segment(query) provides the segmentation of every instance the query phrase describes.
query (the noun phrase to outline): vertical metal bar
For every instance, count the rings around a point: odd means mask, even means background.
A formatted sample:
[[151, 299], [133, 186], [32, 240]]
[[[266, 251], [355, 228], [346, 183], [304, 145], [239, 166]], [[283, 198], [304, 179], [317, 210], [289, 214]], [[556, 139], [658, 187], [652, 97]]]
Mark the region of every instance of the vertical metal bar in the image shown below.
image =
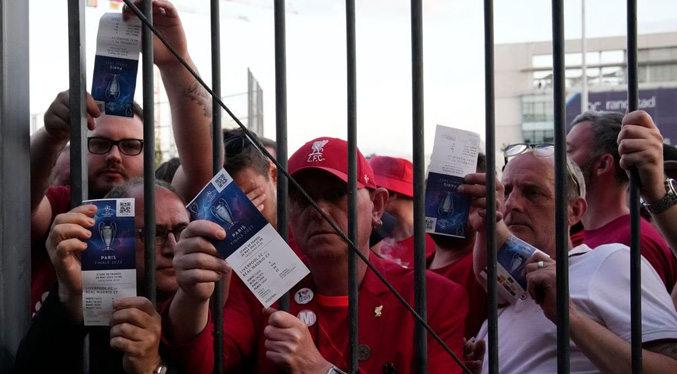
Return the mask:
[[256, 110], [256, 104], [257, 94], [255, 91], [257, 85], [252, 73], [250, 69], [248, 69], [247, 72], [248, 90], [247, 88], [248, 100], [248, 105], [247, 128], [250, 130], [256, 132], [257, 130], [256, 122], [255, 120], [257, 115]]
[[[277, 158], [282, 168], [287, 169], [287, 95], [286, 72], [286, 37], [285, 4], [285, 0], [275, 0], [274, 6], [275, 32], [275, 68], [276, 130]], [[289, 239], [287, 209], [288, 183], [286, 176], [282, 173], [277, 173], [277, 230], [281, 237], [286, 241]], [[289, 311], [290, 305], [290, 300], [289, 293], [285, 293], [278, 301], [279, 310]], [[254, 93], [258, 96], [258, 92]]]
[[558, 374], [569, 373], [570, 368], [569, 357], [570, 353], [569, 332], [569, 318], [568, 255], [568, 229], [567, 218], [566, 187], [569, 181], [566, 175], [566, 137], [565, 84], [564, 17], [563, 0], [552, 0], [553, 55], [553, 92], [554, 114], [555, 161], [556, 237], [557, 307], [557, 328]]
[[587, 51], [586, 28], [585, 5], [585, 0], [581, 0], [581, 30], [582, 34], [581, 39], [581, 47], [582, 59], [581, 63], [582, 67], [582, 78], [581, 82], [582, 87], [581, 92], [581, 113], [587, 112], [588, 108], [588, 94], [587, 71]]
[[[84, 0], [68, 0], [69, 65], [69, 88], [70, 144], [70, 152], [71, 208], [81, 205], [83, 200], [88, 198], [88, 178], [86, 158], [86, 138], [87, 134], [85, 97], [86, 87], [85, 49]], [[84, 341], [82, 355], [83, 359], [82, 366], [83, 373], [89, 372], [90, 364], [89, 334]]]
[[27, 63], [29, 57], [28, 48], [28, 2], [20, 1], [0, 1], [0, 210], [0, 269], [2, 276], [0, 283], [0, 373], [11, 373], [17, 348], [30, 323], [30, 280], [31, 258], [29, 229], [30, 225], [30, 199], [26, 187], [30, 182], [30, 159], [29, 134], [30, 128], [27, 123], [29, 116], [29, 67]]
[[84, 0], [68, 0], [69, 42], [69, 82], [70, 130], [71, 156], [70, 160], [71, 180], [71, 208], [81, 205], [83, 200], [87, 200], [88, 190], [86, 152], [86, 139], [87, 133], [85, 96], [86, 88], [85, 47]]
[[[484, 0], [484, 7], [485, 87], [485, 106], [486, 158], [487, 166], [486, 171], [487, 211], [487, 267], [488, 279], [497, 279], [496, 216], [496, 168], [495, 133], [494, 80], [494, 35], [493, 0]], [[498, 374], [498, 333], [497, 310], [497, 281], [487, 282], [488, 301], [488, 363], [489, 373]]]
[[[425, 195], [420, 191], [425, 191], [424, 180], [425, 169], [424, 150], [424, 101], [423, 78], [422, 0], [411, 0], [411, 31], [412, 53], [412, 127], [414, 178], [414, 243], [415, 310], [423, 319], [427, 321], [426, 284], [426, 263], [425, 255], [426, 251], [425, 228]], [[416, 373], [427, 373], [428, 368], [427, 361], [427, 332], [421, 323], [416, 323], [414, 333]]]
[[[220, 49], [220, 13], [219, 0], [210, 0], [211, 44], [212, 89], [215, 97], [221, 98], [221, 72]], [[222, 280], [215, 283], [215, 290], [213, 295], [212, 312], [214, 319], [214, 373], [219, 374], [223, 373], [223, 341], [224, 337], [223, 330], [223, 287]], [[221, 108], [216, 100], [212, 100], [212, 138], [213, 142], [212, 149], [213, 174], [219, 173], [224, 163], [222, 159], [223, 136], [221, 132]]]
[[[347, 52], [347, 92], [348, 172], [348, 237], [352, 242], [357, 244], [357, 137], [356, 129], [357, 125], [356, 112], [356, 63], [355, 0], [346, 0], [346, 30]], [[353, 251], [349, 251], [348, 275], [349, 279], [349, 287], [348, 291], [349, 303], [349, 373], [358, 373], [358, 293], [357, 270], [357, 256]]]
[[[641, 182], [637, 170], [633, 169], [630, 174], [630, 197], [631, 263], [630, 275], [631, 283], [631, 338], [632, 372], [637, 374], [642, 372], [642, 341], [641, 306], [641, 277], [640, 228], [639, 187]], [[628, 99], [628, 112], [638, 110], [637, 41], [637, 0], [627, 0], [627, 57]]]
[[[144, 124], [143, 128], [144, 148], [144, 239], [145, 246], [144, 259], [144, 294], [152, 303], [156, 304], [156, 293], [155, 270], [156, 265], [155, 252], [155, 154], [154, 114], [153, 39], [152, 33], [148, 28], [142, 27], [142, 50], [143, 106]], [[152, 25], [152, 3], [146, 0], [142, 5], [142, 12]]]

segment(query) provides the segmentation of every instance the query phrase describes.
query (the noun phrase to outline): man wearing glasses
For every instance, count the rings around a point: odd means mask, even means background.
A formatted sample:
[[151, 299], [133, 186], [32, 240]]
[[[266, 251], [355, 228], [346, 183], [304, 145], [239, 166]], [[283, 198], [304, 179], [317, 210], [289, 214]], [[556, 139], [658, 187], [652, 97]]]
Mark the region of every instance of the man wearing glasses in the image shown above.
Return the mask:
[[[555, 185], [564, 181], [556, 181], [552, 146], [519, 145], [506, 148], [505, 156], [508, 162], [496, 187], [497, 217], [496, 229], [497, 250], [501, 250], [509, 237], [513, 235], [541, 251], [529, 258], [524, 266], [526, 275], [528, 296], [511, 304], [499, 300], [500, 307], [498, 320], [499, 373], [547, 373], [556, 371], [557, 363], [556, 325], [557, 321], [556, 292]], [[626, 372], [630, 366], [630, 323], [629, 280], [630, 255], [628, 247], [617, 243], [599, 246], [593, 250], [585, 244], [575, 247], [568, 236], [569, 283], [570, 300], [568, 309], [571, 341], [570, 365], [572, 373], [606, 372], [611, 373]], [[647, 261], [642, 260], [642, 331], [644, 372], [677, 372], [677, 316], [671, 300], [662, 283]], [[470, 174], [465, 177], [465, 184], [459, 187], [459, 192], [472, 196], [474, 209], [470, 217], [471, 224], [478, 232], [474, 254], [475, 273], [480, 283], [486, 283], [480, 272], [486, 267], [486, 174]], [[587, 206], [585, 199], [586, 189], [580, 170], [574, 163], [568, 162], [565, 185], [568, 227], [578, 222], [585, 213]], [[477, 337], [485, 340], [488, 334], [486, 321]], [[485, 359], [483, 373], [489, 370]]]
[[[46, 247], [57, 275], [57, 286], [49, 295], [34, 320], [17, 353], [16, 373], [40, 373], [44, 372], [67, 373], [79, 372], [82, 361], [82, 346], [86, 333], [90, 335], [90, 350], [96, 353], [98, 360], [90, 362], [90, 373], [168, 373], [167, 366], [158, 351], [161, 326], [160, 316], [149, 300], [144, 297], [132, 297], [117, 300], [109, 328], [83, 326], [80, 253], [87, 248], [85, 242], [94, 222], [92, 218], [96, 212], [96, 205], [83, 205], [57, 216], [48, 237]], [[172, 262], [176, 244], [182, 231], [188, 226], [189, 218], [184, 202], [167, 182], [157, 181], [155, 189], [156, 195], [155, 207], [156, 225], [155, 249], [156, 255], [156, 268], [157, 310], [161, 310], [174, 294], [178, 288]], [[141, 294], [144, 272], [144, 187], [142, 178], [135, 178], [113, 188], [105, 198], [135, 198], [136, 258], [137, 294]]]
[[[60, 152], [68, 143], [70, 135], [69, 91], [64, 91], [58, 95], [45, 114], [45, 126], [31, 137], [31, 234], [33, 246], [32, 253], [32, 304], [34, 313], [56, 279], [43, 245], [52, 222], [57, 214], [70, 210], [70, 187], [48, 188], [51, 171]], [[154, 62], [159, 68], [172, 110], [173, 129], [182, 165], [171, 183], [184, 200], [190, 201], [212, 177], [211, 162], [211, 101], [198, 83], [159, 40], [154, 40]], [[133, 118], [102, 115], [92, 97], [86, 94], [87, 124], [88, 128], [86, 160], [89, 186], [89, 198], [100, 198], [117, 185], [132, 178], [143, 176], [143, 120], [141, 107], [135, 105]], [[184, 31], [176, 9], [169, 1], [158, 0], [153, 2], [154, 18], [155, 25], [185, 60], [196, 69], [188, 53]], [[125, 7], [122, 13], [126, 20], [132, 17], [131, 11]]]

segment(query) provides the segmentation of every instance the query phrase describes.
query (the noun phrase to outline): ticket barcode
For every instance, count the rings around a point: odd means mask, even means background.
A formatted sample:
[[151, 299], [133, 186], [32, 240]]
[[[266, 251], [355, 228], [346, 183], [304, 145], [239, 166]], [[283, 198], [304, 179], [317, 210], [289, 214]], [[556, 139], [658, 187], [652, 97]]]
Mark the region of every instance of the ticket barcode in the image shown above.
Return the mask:
[[219, 191], [226, 187], [228, 183], [228, 179], [225, 174], [220, 173], [218, 174], [217, 174], [214, 180], [215, 185]]
[[426, 231], [430, 231], [434, 232], [435, 230], [436, 222], [436, 218], [426, 217], [425, 219], [426, 227]]

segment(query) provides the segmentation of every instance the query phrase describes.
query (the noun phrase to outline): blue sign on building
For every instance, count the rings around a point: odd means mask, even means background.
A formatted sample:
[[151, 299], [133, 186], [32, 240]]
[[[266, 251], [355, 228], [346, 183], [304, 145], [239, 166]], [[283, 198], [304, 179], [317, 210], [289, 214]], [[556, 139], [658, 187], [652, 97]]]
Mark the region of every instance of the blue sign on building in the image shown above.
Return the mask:
[[[677, 88], [670, 88], [643, 89], [639, 91], [639, 108], [645, 111], [651, 116], [661, 132], [664, 138], [671, 140], [671, 143], [677, 143]], [[613, 111], [625, 113], [627, 108], [627, 91], [608, 91], [606, 92], [590, 92], [588, 95], [588, 107], [591, 110], [602, 111]], [[569, 126], [577, 114], [580, 114], [581, 102], [581, 95], [578, 93], [568, 100], [566, 107], [566, 122]]]

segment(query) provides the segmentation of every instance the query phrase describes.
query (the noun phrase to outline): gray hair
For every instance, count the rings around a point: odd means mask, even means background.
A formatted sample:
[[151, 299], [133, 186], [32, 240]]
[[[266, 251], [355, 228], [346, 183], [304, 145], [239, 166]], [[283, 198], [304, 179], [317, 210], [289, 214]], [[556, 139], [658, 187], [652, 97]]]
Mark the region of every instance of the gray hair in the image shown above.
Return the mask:
[[[130, 197], [132, 189], [138, 186], [144, 186], [144, 181], [142, 177], [135, 177], [115, 187], [108, 192], [103, 198], [123, 198]], [[179, 198], [181, 202], [185, 205], [185, 201], [183, 199], [170, 184], [164, 181], [155, 178], [155, 187], [156, 189], [160, 188], [165, 189], [171, 192]]]
[[620, 166], [620, 156], [618, 150], [617, 138], [621, 130], [622, 121], [624, 114], [616, 112], [592, 111], [587, 111], [577, 116], [576, 116], [572, 123], [571, 128], [579, 123], [589, 121], [595, 138], [595, 146], [589, 158], [595, 158], [607, 153], [613, 156], [615, 167], [615, 178], [619, 184], [624, 185], [629, 182], [627, 174]]
[[568, 168], [567, 173], [568, 177], [572, 178], [574, 183], [567, 183], [567, 202], [570, 203], [578, 197], [586, 198], [586, 188], [585, 179], [581, 169], [575, 162], [571, 160], [567, 156], [567, 164]]

